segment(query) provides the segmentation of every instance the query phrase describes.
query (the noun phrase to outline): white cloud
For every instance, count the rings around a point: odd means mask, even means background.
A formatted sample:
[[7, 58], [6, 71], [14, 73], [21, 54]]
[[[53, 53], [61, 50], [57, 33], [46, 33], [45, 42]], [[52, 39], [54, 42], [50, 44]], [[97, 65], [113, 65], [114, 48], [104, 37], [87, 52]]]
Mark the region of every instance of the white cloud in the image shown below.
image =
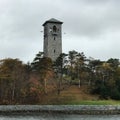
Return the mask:
[[[63, 27], [63, 32], [66, 32], [66, 35], [63, 34], [63, 52], [66, 52], [70, 50], [76, 50], [80, 52], [85, 52], [86, 56], [91, 56], [102, 59], [106, 59], [112, 57], [120, 58], [119, 52], [120, 26], [120, 13], [119, 15], [120, 7], [120, 1], [116, 0], [58, 0], [54, 1], [50, 0], [43, 0], [45, 1], [37, 0], [0, 0], [0, 49], [1, 53], [0, 54], [0, 58], [13, 57], [17, 57], [26, 62], [32, 60], [35, 55], [39, 50], [42, 51], [43, 47], [43, 33], [39, 32], [43, 29], [42, 25], [47, 19], [54, 18], [58, 19], [64, 22]], [[69, 48], [65, 47], [69, 44]]]

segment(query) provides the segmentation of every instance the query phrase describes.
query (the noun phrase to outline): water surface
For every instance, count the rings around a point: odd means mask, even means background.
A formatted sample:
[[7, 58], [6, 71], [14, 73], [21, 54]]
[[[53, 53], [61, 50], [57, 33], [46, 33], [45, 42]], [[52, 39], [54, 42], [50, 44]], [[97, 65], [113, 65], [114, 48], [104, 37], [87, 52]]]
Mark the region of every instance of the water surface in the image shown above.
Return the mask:
[[6, 115], [8, 116], [4, 115], [0, 115], [0, 120], [120, 120], [120, 115], [77, 115], [71, 114], [73, 115], [63, 114], [41, 114], [37, 115], [39, 114], [35, 115], [36, 114], [32, 115]]

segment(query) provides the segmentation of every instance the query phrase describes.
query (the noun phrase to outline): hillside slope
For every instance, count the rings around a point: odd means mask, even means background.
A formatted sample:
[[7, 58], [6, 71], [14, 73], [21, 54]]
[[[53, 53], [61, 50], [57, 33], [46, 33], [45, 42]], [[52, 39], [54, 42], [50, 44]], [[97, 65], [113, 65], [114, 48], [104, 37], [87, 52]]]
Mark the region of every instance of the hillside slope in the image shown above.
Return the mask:
[[43, 97], [41, 104], [75, 104], [81, 101], [88, 100], [96, 100], [99, 98], [96, 96], [92, 95], [88, 93], [87, 88], [86, 86], [81, 86], [83, 87], [78, 88], [78, 86], [74, 85], [72, 85], [68, 87], [63, 89], [58, 96], [57, 92], [48, 93], [48, 94]]

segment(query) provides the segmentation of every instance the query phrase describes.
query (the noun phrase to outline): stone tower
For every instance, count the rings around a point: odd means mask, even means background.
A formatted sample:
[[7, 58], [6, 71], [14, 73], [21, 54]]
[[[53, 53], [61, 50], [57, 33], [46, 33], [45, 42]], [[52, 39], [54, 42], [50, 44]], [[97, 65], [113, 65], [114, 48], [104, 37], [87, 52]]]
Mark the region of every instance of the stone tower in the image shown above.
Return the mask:
[[54, 61], [56, 60], [58, 56], [62, 53], [62, 23], [64, 23], [53, 18], [49, 20], [48, 20], [43, 24], [44, 28], [44, 55], [45, 57], [49, 57]]

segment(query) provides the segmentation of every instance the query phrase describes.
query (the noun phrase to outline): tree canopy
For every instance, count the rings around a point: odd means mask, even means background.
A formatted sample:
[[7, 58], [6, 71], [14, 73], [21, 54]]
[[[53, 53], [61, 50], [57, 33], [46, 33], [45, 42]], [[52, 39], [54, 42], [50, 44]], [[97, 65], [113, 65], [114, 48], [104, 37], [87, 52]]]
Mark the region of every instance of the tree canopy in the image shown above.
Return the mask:
[[47, 57], [44, 57], [43, 52], [38, 52], [32, 62], [26, 64], [21, 61], [22, 60], [16, 59], [8, 58], [0, 60], [0, 104], [11, 104], [22, 103], [20, 104], [26, 103], [30, 103], [30, 104], [39, 102], [43, 99], [42, 95], [46, 95], [51, 91], [57, 91], [60, 95], [60, 91], [66, 87], [66, 85], [75, 85], [80, 88], [82, 85], [86, 85], [90, 87], [91, 88], [90, 90], [91, 94], [97, 94], [103, 99], [110, 99], [108, 98], [120, 100], [120, 63], [119, 59], [113, 58], [108, 59], [107, 61], [103, 61], [96, 59], [91, 59], [87, 58], [83, 52], [79, 52], [72, 50], [74, 51], [69, 51], [68, 54], [63, 53], [54, 61]]

